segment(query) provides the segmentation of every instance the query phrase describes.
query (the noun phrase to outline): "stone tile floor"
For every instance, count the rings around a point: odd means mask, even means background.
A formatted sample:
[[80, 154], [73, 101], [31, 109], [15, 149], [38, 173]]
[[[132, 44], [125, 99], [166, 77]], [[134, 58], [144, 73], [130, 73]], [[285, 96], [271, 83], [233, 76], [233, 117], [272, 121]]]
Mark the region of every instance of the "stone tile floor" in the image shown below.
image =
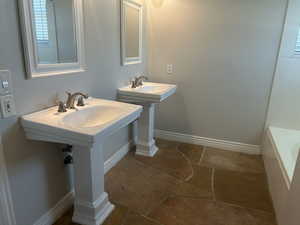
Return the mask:
[[[111, 202], [115, 204], [116, 208], [103, 225], [276, 225], [275, 217], [267, 185], [265, 172], [262, 160], [260, 156], [232, 152], [205, 147], [163, 140], [158, 139], [157, 144], [160, 149], [158, 153], [152, 158], [137, 156], [133, 152], [129, 152], [105, 177], [105, 188], [109, 195]], [[72, 208], [66, 214], [57, 221], [54, 225], [76, 225], [71, 222]]]

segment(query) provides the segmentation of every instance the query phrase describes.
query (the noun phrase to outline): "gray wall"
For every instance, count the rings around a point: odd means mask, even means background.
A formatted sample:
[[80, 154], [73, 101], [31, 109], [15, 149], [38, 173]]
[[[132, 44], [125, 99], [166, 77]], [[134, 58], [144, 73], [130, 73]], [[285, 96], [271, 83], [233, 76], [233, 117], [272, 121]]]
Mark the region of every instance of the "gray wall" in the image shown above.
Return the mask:
[[[163, 0], [161, 1], [151, 1], [149, 32], [150, 44], [150, 62], [149, 69], [151, 80], [178, 84], [178, 90], [175, 96], [159, 106], [156, 125], [159, 129], [200, 136], [252, 144], [259, 144], [263, 129], [276, 58], [282, 29], [285, 10], [287, 0]], [[174, 64], [174, 74], [166, 75], [166, 64]]]
[[[120, 32], [119, 15], [120, 10], [119, 0], [102, 1], [94, 0], [84, 1], [86, 51], [88, 71], [82, 74], [76, 74], [26, 80], [25, 75], [17, 12], [17, 0], [0, 0], [0, 69], [7, 69], [11, 70], [18, 116], [42, 109], [53, 105], [57, 95], [64, 96], [64, 90], [89, 92], [92, 96], [110, 99], [114, 99], [116, 95], [116, 89], [126, 83], [136, 72], [145, 72], [145, 64], [136, 65], [125, 67], [120, 67]], [[70, 189], [69, 179], [70, 175], [68, 169], [64, 167], [62, 154], [59, 145], [25, 140], [24, 133], [19, 124], [18, 117], [0, 120], [0, 135], [3, 135], [3, 142], [5, 155], [8, 167], [8, 171], [15, 211], [18, 225], [31, 225], [59, 201]], [[117, 149], [128, 141], [128, 128], [124, 128], [105, 142], [105, 157], [109, 157]]]

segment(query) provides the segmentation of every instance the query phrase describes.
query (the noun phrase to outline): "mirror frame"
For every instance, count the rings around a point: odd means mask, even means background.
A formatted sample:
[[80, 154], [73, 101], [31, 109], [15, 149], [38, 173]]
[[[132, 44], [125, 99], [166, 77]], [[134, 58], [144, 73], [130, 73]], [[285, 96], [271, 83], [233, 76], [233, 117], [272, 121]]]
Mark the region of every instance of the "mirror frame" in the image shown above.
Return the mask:
[[[143, 51], [142, 53], [143, 39], [143, 6], [140, 4], [132, 0], [121, 0], [121, 56], [122, 66], [142, 63], [142, 57]], [[139, 11], [139, 56], [137, 57], [126, 57], [126, 34], [125, 36], [126, 28], [126, 19], [125, 6], [133, 7]]]
[[27, 78], [30, 79], [39, 77], [43, 77], [57, 75], [78, 73], [86, 71], [85, 57], [83, 19], [83, 0], [73, 0], [74, 23], [76, 40], [77, 54], [77, 62], [71, 63], [42, 64], [38, 63], [37, 47], [36, 42], [35, 33], [33, 27], [34, 25], [31, 19], [33, 16], [32, 8], [33, 0], [19, 0], [20, 17], [22, 30], [22, 36], [24, 52], [26, 66]]

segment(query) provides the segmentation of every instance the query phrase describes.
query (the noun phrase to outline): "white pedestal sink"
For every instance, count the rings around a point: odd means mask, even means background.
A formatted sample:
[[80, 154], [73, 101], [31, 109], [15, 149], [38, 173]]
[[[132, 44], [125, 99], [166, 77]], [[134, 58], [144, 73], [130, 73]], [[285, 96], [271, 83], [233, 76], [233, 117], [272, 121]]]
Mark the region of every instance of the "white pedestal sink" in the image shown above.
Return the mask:
[[136, 154], [153, 157], [158, 150], [157, 146], [155, 145], [154, 134], [154, 124], [155, 104], [161, 102], [171, 95], [175, 93], [176, 89], [176, 85], [147, 82], [144, 82], [143, 85], [136, 88], [132, 88], [128, 86], [118, 89], [118, 96], [120, 101], [128, 102], [142, 105], [144, 109], [138, 122], [138, 139], [137, 143]]
[[141, 106], [112, 101], [91, 98], [86, 101], [86, 106], [78, 108], [77, 110], [68, 110], [68, 112], [62, 113], [57, 113], [57, 107], [53, 107], [42, 111], [23, 116], [21, 122], [24, 128], [27, 138], [34, 140], [69, 144], [73, 145], [75, 192], [75, 197], [73, 221], [83, 225], [100, 225], [115, 207], [109, 202], [107, 194], [104, 190], [104, 165], [102, 145], [104, 138], [137, 119], [142, 111]]

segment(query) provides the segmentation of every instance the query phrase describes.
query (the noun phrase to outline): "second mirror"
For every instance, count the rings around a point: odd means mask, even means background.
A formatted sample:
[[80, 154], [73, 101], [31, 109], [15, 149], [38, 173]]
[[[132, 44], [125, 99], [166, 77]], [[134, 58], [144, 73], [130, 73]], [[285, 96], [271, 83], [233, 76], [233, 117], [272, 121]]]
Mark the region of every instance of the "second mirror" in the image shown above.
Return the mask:
[[134, 1], [128, 0], [121, 0], [121, 25], [122, 47], [122, 64], [125, 65], [141, 63], [142, 61], [142, 20], [143, 16], [142, 9], [142, 5]]

